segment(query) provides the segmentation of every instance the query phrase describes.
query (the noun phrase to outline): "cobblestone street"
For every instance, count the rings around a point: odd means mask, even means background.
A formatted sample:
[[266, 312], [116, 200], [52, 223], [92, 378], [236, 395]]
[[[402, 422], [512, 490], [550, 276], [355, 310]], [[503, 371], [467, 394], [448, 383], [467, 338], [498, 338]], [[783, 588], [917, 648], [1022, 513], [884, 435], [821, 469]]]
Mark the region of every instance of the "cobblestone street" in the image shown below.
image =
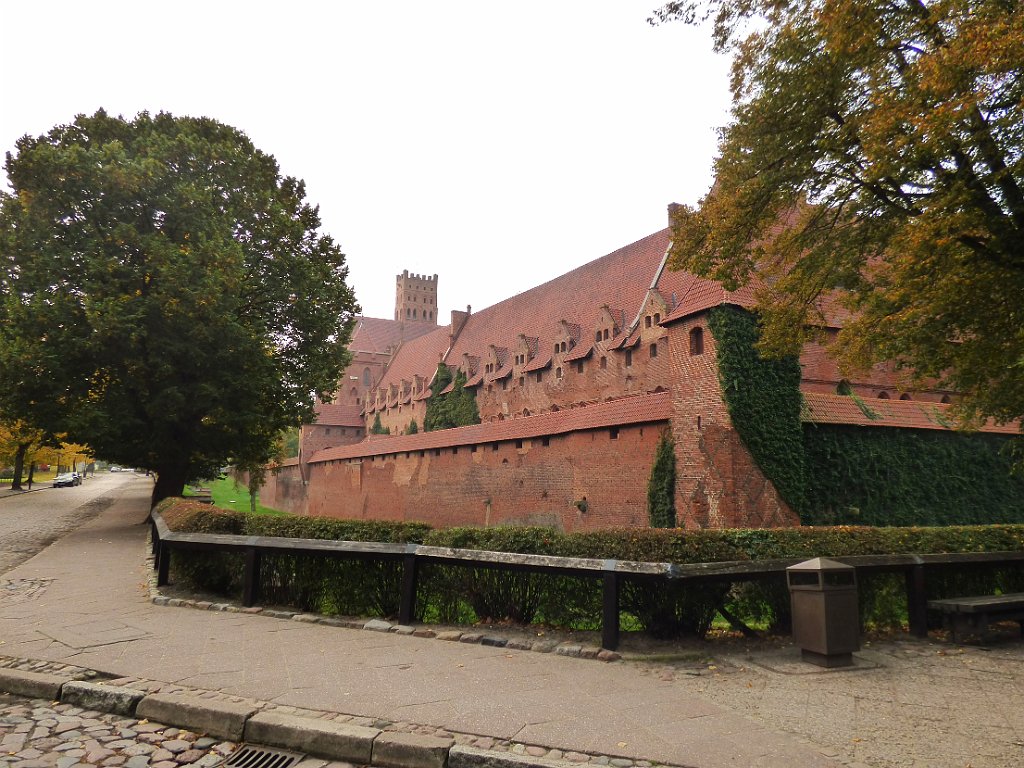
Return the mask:
[[74, 768], [78, 766], [123, 766], [127, 768], [177, 768], [183, 764], [210, 768], [223, 762], [237, 747], [235, 743], [199, 736], [195, 733], [144, 721], [82, 710], [72, 705], [25, 699], [0, 693], [0, 768]]

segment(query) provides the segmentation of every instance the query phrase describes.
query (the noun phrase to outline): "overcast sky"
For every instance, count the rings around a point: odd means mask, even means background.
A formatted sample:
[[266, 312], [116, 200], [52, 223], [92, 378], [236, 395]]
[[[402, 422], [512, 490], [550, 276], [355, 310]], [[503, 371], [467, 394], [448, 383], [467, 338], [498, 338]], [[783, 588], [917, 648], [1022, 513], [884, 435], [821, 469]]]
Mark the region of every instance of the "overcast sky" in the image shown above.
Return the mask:
[[0, 3], [0, 54], [5, 64], [0, 96], [0, 150], [8, 152], [23, 134], [37, 135], [99, 108], [130, 118], [142, 110], [213, 118], [243, 130], [260, 149], [276, 157], [283, 173], [306, 179], [308, 200], [320, 206], [323, 227], [347, 253], [351, 282], [367, 316], [392, 317], [395, 275], [403, 270], [438, 275], [442, 324], [451, 309], [481, 309], [663, 228], [668, 202], [695, 203], [710, 187], [717, 128], [728, 119], [727, 59], [711, 52], [710, 30], [674, 24], [653, 28], [645, 22], [658, 0], [560, 0], [508, 2], [300, 2], [35, 0]]

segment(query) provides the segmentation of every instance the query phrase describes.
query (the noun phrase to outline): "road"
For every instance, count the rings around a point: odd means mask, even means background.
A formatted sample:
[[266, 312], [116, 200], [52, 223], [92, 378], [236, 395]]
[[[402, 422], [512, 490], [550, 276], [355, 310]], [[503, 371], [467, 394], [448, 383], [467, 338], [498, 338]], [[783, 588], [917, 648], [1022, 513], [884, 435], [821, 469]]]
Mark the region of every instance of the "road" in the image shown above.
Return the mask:
[[36, 485], [37, 490], [28, 493], [0, 491], [0, 574], [5, 573], [36, 554], [58, 538], [94, 517], [112, 502], [111, 492], [137, 476], [132, 473], [104, 473], [89, 478], [80, 486], [68, 488], [55, 488]]

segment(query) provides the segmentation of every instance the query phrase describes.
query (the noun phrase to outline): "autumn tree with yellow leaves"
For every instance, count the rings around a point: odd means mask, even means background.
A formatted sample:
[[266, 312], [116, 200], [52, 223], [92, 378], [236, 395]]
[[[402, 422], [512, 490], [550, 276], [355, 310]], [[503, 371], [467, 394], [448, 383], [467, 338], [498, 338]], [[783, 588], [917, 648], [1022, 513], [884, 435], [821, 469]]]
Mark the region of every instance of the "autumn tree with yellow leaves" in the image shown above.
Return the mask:
[[720, 280], [729, 288], [752, 281], [758, 286], [763, 348], [776, 353], [793, 352], [821, 323], [822, 299], [837, 296], [853, 312], [834, 348], [846, 366], [856, 368], [891, 359], [919, 380], [935, 380], [962, 393], [962, 416], [1010, 420], [1024, 416], [1024, 6], [1010, 0], [707, 0], [667, 3], [653, 21], [710, 22], [718, 51], [732, 53], [732, 120], [721, 132], [715, 187], [696, 208], [682, 207], [675, 216], [671, 266]]

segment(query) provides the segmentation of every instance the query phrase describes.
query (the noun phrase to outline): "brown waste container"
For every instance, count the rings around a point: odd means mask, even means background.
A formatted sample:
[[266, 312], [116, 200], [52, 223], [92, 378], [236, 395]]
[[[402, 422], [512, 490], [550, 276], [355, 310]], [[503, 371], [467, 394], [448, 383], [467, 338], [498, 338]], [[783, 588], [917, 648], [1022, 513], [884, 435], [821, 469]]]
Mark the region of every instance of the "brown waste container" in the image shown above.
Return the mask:
[[791, 600], [793, 636], [804, 661], [827, 668], [853, 665], [852, 653], [859, 649], [859, 623], [856, 573], [853, 567], [830, 559], [816, 558], [786, 568]]

